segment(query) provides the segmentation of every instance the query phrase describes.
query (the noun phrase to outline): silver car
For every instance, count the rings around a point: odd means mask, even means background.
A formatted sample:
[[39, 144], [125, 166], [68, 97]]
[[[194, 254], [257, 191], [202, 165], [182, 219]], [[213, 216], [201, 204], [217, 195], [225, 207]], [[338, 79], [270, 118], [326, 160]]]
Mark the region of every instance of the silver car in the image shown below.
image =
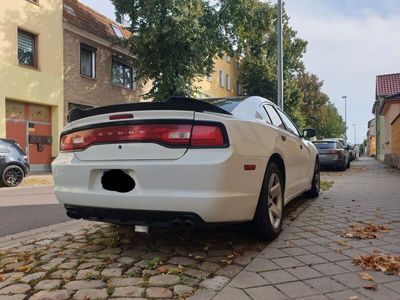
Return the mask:
[[319, 152], [320, 163], [321, 167], [333, 167], [343, 171], [350, 167], [350, 156], [349, 152], [344, 144], [339, 140], [334, 140], [327, 139], [325, 140], [319, 140], [313, 142]]

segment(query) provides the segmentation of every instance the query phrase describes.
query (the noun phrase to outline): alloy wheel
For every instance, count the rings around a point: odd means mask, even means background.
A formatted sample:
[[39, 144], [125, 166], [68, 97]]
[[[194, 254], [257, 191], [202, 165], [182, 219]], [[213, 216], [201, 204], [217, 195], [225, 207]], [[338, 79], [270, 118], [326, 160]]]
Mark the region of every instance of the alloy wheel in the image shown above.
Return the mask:
[[3, 179], [4, 183], [8, 186], [15, 186], [19, 185], [22, 181], [24, 177], [24, 175], [22, 169], [16, 166], [7, 167], [3, 174]]
[[314, 174], [314, 180], [316, 187], [316, 189], [319, 193], [320, 189], [320, 167], [318, 162], [316, 162]]
[[269, 217], [272, 226], [276, 229], [278, 229], [280, 225], [282, 217], [283, 203], [282, 194], [282, 190], [279, 176], [275, 173], [273, 173], [270, 178], [268, 188], [268, 209]]

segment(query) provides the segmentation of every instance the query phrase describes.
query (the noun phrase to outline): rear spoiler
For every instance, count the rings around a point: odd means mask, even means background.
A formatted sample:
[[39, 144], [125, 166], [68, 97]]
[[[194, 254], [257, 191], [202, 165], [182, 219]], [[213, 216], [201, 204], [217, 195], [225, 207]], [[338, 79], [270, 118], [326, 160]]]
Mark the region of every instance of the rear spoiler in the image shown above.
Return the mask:
[[112, 113], [130, 111], [167, 110], [193, 111], [196, 112], [212, 112], [231, 115], [231, 113], [217, 106], [203, 101], [192, 98], [184, 97], [172, 97], [164, 102], [146, 102], [119, 104], [88, 109], [73, 108], [68, 114], [67, 121], [71, 122], [88, 117], [105, 114]]

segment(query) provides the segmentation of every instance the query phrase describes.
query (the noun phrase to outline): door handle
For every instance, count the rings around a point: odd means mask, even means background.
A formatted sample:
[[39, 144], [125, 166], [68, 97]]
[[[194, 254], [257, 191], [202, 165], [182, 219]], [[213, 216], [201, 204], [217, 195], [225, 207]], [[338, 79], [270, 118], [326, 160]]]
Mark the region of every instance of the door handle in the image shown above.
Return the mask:
[[286, 141], [286, 136], [282, 135], [281, 136], [282, 141]]

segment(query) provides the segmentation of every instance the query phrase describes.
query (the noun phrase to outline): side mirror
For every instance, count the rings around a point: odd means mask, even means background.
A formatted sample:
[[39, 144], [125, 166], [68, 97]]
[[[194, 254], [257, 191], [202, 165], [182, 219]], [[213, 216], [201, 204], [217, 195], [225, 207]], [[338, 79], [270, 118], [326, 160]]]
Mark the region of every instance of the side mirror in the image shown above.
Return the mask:
[[316, 130], [312, 128], [307, 129], [303, 130], [303, 137], [306, 138], [312, 138], [316, 136]]

